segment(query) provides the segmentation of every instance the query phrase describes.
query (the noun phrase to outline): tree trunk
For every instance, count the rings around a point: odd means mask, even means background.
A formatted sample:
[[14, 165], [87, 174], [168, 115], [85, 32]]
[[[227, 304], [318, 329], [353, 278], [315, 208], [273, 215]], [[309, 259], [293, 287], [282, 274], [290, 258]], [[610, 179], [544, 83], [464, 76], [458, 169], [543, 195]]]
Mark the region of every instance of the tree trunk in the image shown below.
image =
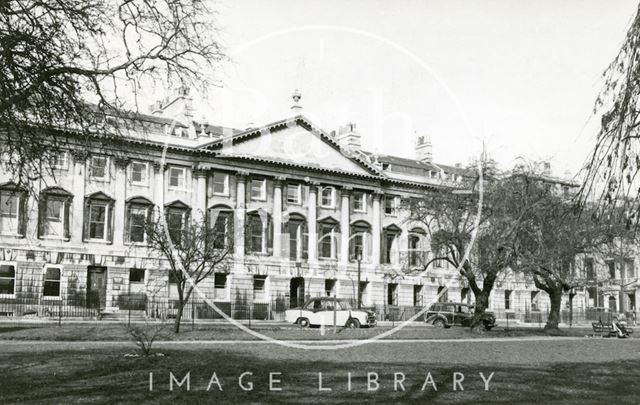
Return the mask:
[[490, 292], [487, 292], [483, 289], [476, 297], [475, 305], [474, 310], [474, 315], [473, 319], [471, 323], [471, 330], [477, 332], [484, 332], [484, 323], [482, 322], [482, 318], [485, 312], [489, 305], [489, 298]]
[[557, 330], [560, 319], [560, 315], [562, 292], [562, 287], [556, 287], [547, 291], [549, 295], [551, 303], [551, 306], [547, 322], [544, 328], [546, 330]]
[[175, 321], [174, 331], [177, 335], [178, 334], [180, 330], [180, 326], [182, 315], [183, 315], [184, 303], [180, 302], [179, 303]]

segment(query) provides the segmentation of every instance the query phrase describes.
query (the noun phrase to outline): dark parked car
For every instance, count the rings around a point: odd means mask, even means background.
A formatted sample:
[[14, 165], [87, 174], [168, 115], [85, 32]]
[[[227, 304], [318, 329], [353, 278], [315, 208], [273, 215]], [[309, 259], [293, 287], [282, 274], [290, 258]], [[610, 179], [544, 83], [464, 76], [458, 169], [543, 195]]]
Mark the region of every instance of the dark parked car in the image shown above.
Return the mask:
[[[432, 324], [436, 327], [450, 327], [455, 325], [460, 326], [470, 326], [474, 314], [473, 305], [462, 303], [434, 303], [425, 314], [425, 320], [427, 324]], [[486, 329], [489, 330], [496, 326], [494, 313], [488, 311], [483, 314], [482, 321]]]

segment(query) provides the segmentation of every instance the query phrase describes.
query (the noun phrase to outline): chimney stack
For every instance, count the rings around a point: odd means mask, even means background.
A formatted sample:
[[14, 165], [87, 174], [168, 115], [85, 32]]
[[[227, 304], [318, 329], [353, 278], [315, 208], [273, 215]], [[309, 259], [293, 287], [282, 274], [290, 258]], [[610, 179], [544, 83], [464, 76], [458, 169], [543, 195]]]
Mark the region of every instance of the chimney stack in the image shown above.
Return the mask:
[[424, 135], [418, 137], [416, 141], [416, 156], [418, 161], [422, 162], [431, 163], [432, 161], [432, 146], [430, 138], [428, 135]]
[[355, 123], [349, 122], [345, 126], [341, 126], [338, 130], [336, 137], [337, 142], [340, 144], [341, 148], [351, 151], [360, 150], [361, 148], [361, 136], [357, 130]]

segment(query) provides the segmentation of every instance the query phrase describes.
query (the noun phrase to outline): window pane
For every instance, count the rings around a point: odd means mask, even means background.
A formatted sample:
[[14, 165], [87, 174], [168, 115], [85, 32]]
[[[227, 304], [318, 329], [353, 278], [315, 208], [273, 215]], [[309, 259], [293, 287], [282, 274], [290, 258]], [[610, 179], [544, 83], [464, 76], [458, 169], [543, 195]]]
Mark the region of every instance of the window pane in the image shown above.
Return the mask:
[[221, 194], [225, 195], [228, 193], [227, 186], [227, 181], [228, 175], [224, 173], [215, 172], [213, 176], [213, 192], [216, 194]]
[[18, 211], [18, 195], [14, 193], [10, 192], [4, 192], [0, 194], [0, 215], [7, 217], [17, 217]]
[[171, 187], [183, 187], [184, 179], [184, 173], [183, 169], [179, 168], [171, 168], [170, 171], [170, 177], [169, 182]]
[[51, 281], [45, 280], [44, 284], [43, 293], [44, 296], [49, 296], [58, 297], [60, 294], [60, 282], [58, 281]]
[[146, 164], [144, 163], [143, 163], [136, 162], [132, 163], [132, 181], [135, 182], [141, 183], [146, 182]]
[[299, 204], [300, 202], [300, 186], [298, 185], [287, 185], [287, 202], [293, 204]]
[[94, 177], [102, 178], [106, 176], [106, 169], [107, 159], [104, 157], [92, 157], [91, 162], [91, 175]]
[[146, 220], [146, 209], [138, 208], [132, 208], [130, 212], [129, 225], [130, 226], [129, 233], [130, 240], [133, 242], [144, 242], [145, 232], [144, 228]]
[[140, 269], [132, 268], [131, 270], [130, 268], [129, 281], [132, 283], [144, 283], [145, 275], [145, 269]]
[[58, 268], [50, 267], [46, 269], [45, 280], [54, 281], [60, 281], [60, 269]]
[[254, 199], [264, 199], [264, 193], [265, 181], [263, 180], [252, 180], [251, 183], [251, 198]]
[[62, 200], [52, 199], [51, 198], [46, 200], [46, 219], [50, 222], [61, 222], [62, 216], [63, 202]]
[[106, 206], [101, 204], [94, 204], [96, 203], [90, 205], [89, 234], [89, 238], [94, 239], [105, 239], [105, 228]]
[[12, 277], [11, 279], [7, 278], [0, 278], [0, 294], [14, 294], [14, 280]]
[[10, 265], [0, 265], [0, 277], [7, 277], [11, 278], [15, 277], [15, 270], [14, 266]]

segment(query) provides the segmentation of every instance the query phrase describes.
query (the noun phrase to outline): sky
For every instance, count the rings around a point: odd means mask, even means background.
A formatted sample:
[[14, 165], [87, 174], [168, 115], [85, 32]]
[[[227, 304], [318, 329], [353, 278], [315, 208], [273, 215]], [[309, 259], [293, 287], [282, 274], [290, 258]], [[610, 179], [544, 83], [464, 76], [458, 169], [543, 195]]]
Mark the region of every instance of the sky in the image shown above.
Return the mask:
[[512, 167], [520, 156], [530, 161], [551, 160], [554, 175], [578, 172], [590, 150], [599, 126], [592, 106], [602, 85], [602, 73], [617, 52], [637, 6], [637, 1], [619, 0], [539, 0], [534, 2], [517, 0], [442, 0], [358, 1], [216, 0], [220, 38], [231, 60], [215, 72], [223, 87], [209, 93], [206, 100], [198, 100], [196, 118], [239, 128], [265, 124], [289, 116], [293, 90], [299, 88], [304, 114], [327, 132], [353, 121], [362, 135], [364, 150], [413, 158], [415, 137], [428, 134], [433, 144], [434, 161], [447, 164], [465, 163], [481, 152], [483, 147], [505, 168]]

